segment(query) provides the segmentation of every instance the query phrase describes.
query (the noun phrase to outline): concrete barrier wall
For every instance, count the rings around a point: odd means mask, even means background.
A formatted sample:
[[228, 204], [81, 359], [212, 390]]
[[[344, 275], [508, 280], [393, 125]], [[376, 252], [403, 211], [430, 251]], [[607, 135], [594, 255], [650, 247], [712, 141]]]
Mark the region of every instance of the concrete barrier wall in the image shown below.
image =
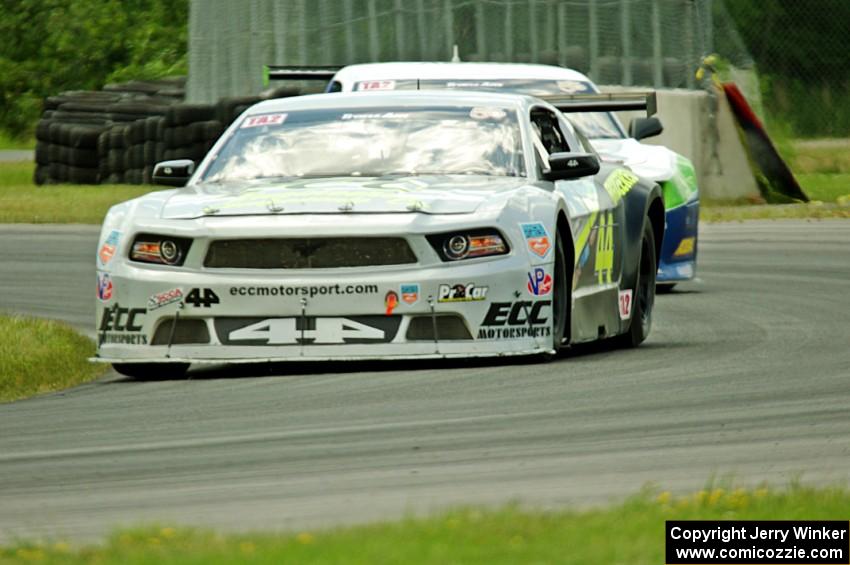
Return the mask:
[[[743, 145], [739, 136], [731, 110], [724, 96], [718, 96], [713, 101], [706, 91], [674, 90], [658, 90], [658, 116], [664, 126], [664, 132], [660, 135], [643, 141], [648, 144], [666, 146], [690, 159], [693, 163], [697, 174], [702, 198], [719, 199], [758, 198], [760, 194]], [[619, 116], [626, 128], [632, 117], [646, 115], [640, 112], [620, 112]], [[608, 92], [641, 90], [638, 87], [601, 86], [602, 90]]]

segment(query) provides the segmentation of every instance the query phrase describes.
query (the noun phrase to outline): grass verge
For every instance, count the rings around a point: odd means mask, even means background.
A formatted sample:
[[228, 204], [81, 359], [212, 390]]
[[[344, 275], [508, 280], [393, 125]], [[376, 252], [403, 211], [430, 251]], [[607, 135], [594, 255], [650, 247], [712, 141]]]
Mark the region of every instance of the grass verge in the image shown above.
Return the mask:
[[100, 224], [109, 208], [114, 204], [137, 197], [157, 189], [150, 186], [111, 185], [55, 185], [37, 186], [32, 183], [33, 163], [28, 162], [0, 163], [0, 223], [77, 223]]
[[[91, 186], [85, 185], [62, 185], [36, 186], [32, 183], [33, 164], [29, 162], [0, 163], [0, 223], [77, 223], [100, 224], [109, 208], [113, 205], [142, 195], [159, 188], [150, 186], [108, 185]], [[712, 222], [758, 219], [850, 217], [850, 173], [807, 173], [798, 175], [799, 181], [815, 203], [807, 205], [753, 205], [749, 202], [720, 202], [704, 201], [701, 210], [701, 220]]]
[[24, 139], [10, 136], [7, 132], [0, 130], [0, 150], [31, 150], [35, 148], [36, 142], [34, 138]]
[[288, 563], [311, 564], [336, 563], [387, 563], [410, 564], [445, 563], [556, 563], [607, 564], [616, 563], [655, 564], [664, 562], [664, 520], [726, 520], [817, 519], [846, 520], [850, 499], [850, 492], [842, 488], [813, 489], [794, 485], [782, 492], [763, 488], [753, 490], [710, 488], [688, 496], [674, 497], [668, 492], [653, 494], [647, 491], [621, 504], [597, 510], [544, 512], [508, 507], [497, 510], [462, 509], [434, 517], [315, 532], [226, 535], [204, 530], [163, 527], [151, 527], [119, 531], [108, 538], [103, 545], [74, 547], [65, 542], [14, 545], [0, 549], [0, 562], [81, 563]]
[[0, 402], [10, 401], [42, 393], [64, 389], [93, 379], [104, 373], [107, 365], [95, 365], [86, 360], [95, 353], [95, 344], [66, 325], [55, 321], [17, 317], [0, 316]]

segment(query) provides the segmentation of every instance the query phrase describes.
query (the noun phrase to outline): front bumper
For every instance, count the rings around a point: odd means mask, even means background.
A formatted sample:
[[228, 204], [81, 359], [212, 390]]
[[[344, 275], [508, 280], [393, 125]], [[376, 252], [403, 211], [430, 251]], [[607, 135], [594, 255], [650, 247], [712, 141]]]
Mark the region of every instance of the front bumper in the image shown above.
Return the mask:
[[697, 242], [698, 236], [699, 201], [694, 199], [681, 206], [668, 210], [665, 215], [666, 226], [657, 275], [657, 283], [672, 283], [692, 280], [696, 275]]
[[[525, 255], [513, 253], [502, 257], [428, 266], [416, 265], [388, 268], [277, 272], [212, 272], [202, 269], [173, 269], [143, 266], [127, 261], [116, 262], [108, 274], [112, 287], [111, 298], [97, 301], [97, 361], [119, 363], [182, 362], [201, 363], [456, 357], [518, 355], [551, 352], [551, 296], [532, 296], [527, 289], [529, 264]], [[469, 287], [480, 300], [441, 300], [443, 285]], [[395, 305], [388, 311], [388, 296]]]

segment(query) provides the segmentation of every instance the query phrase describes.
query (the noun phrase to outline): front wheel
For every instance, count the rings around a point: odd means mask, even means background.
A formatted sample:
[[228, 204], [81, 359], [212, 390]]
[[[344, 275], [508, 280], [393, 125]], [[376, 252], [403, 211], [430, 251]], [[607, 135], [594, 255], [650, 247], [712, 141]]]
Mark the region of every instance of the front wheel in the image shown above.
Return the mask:
[[657, 268], [655, 240], [651, 222], [647, 217], [643, 231], [638, 271], [634, 294], [630, 326], [627, 332], [615, 338], [621, 347], [636, 347], [648, 337], [652, 322], [652, 313], [656, 289], [656, 276]]
[[123, 375], [133, 378], [134, 380], [147, 381], [177, 379], [183, 378], [189, 367], [189, 363], [114, 363], [112, 366], [115, 371]]

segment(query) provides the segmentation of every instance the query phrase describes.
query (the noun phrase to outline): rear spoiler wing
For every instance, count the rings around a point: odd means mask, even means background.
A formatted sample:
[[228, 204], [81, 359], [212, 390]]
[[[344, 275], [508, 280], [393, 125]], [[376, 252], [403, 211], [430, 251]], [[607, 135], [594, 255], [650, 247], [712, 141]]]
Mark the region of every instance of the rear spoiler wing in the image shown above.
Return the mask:
[[599, 93], [589, 94], [557, 95], [549, 95], [539, 96], [539, 98], [551, 104], [564, 113], [570, 113], [596, 111], [600, 112], [646, 110], [647, 117], [657, 114], [657, 101], [655, 91], [645, 92]]
[[269, 80], [313, 80], [327, 82], [343, 67], [335, 66], [290, 66], [264, 65], [264, 85], [268, 86]]

